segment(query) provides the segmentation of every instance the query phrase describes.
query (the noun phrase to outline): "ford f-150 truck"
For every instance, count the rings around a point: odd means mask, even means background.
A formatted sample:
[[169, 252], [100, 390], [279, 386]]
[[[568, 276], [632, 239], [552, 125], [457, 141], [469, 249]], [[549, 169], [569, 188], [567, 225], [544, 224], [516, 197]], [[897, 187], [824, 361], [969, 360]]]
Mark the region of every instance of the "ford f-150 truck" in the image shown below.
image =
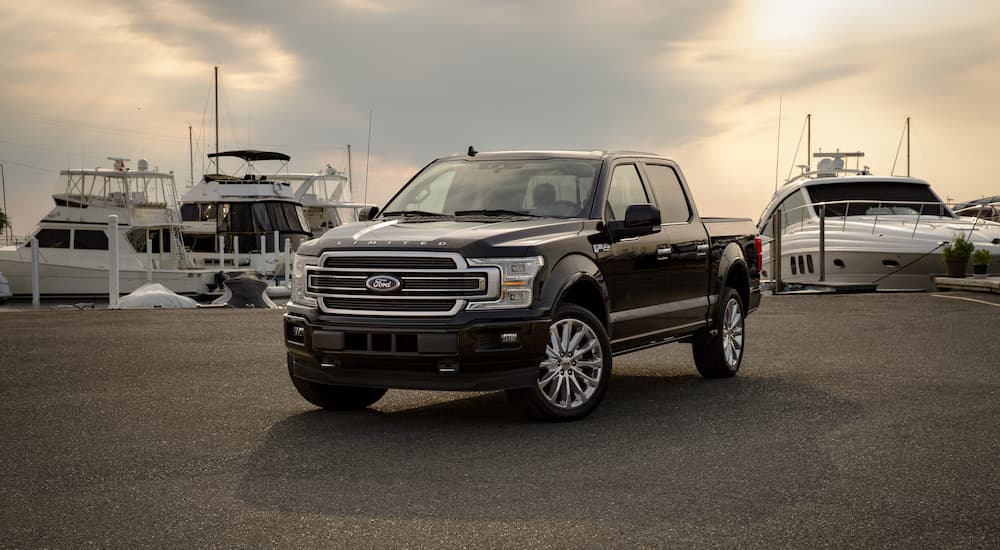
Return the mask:
[[751, 219], [701, 218], [678, 164], [659, 155], [624, 151], [533, 151], [478, 153], [470, 146], [468, 153], [438, 159], [425, 166], [368, 221], [341, 226], [301, 245], [294, 260], [291, 297], [283, 320], [288, 370], [296, 390], [313, 405], [334, 410], [364, 408], [378, 401], [389, 388], [444, 390], [506, 390], [511, 400], [529, 415], [546, 420], [576, 420], [594, 411], [608, 388], [613, 356], [672, 342], [691, 342], [696, 369], [707, 378], [735, 376], [744, 356], [744, 317], [760, 305], [760, 242]]

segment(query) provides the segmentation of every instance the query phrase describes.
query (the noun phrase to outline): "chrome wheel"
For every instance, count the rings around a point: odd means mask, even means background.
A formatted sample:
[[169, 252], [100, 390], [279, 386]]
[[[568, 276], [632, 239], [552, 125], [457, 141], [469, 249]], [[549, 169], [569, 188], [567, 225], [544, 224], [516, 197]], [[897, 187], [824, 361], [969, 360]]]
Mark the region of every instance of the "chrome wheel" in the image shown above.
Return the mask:
[[741, 357], [743, 345], [743, 317], [738, 299], [730, 299], [727, 303], [723, 315], [721, 331], [722, 333], [722, 346], [725, 360], [730, 369], [738, 366]]
[[549, 341], [546, 347], [546, 359], [541, 362], [537, 384], [542, 394], [550, 404], [561, 409], [574, 409], [587, 403], [596, 393], [601, 383], [604, 361], [600, 342], [596, 333], [585, 323], [574, 318], [566, 318], [553, 323], [549, 332]]

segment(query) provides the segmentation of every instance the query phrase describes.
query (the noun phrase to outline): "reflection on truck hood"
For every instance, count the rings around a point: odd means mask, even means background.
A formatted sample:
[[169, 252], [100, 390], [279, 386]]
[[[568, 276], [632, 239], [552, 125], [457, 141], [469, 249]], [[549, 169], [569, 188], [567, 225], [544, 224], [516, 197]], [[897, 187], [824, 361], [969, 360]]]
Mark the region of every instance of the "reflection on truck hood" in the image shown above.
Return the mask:
[[527, 254], [529, 248], [578, 234], [583, 229], [585, 221], [579, 219], [571, 220], [552, 218], [493, 222], [448, 220], [413, 223], [398, 219], [373, 221], [348, 224], [329, 230], [320, 238], [301, 244], [299, 254], [318, 255], [324, 251], [341, 249], [392, 250], [438, 250], [457, 251], [469, 257], [502, 256], [517, 256]]

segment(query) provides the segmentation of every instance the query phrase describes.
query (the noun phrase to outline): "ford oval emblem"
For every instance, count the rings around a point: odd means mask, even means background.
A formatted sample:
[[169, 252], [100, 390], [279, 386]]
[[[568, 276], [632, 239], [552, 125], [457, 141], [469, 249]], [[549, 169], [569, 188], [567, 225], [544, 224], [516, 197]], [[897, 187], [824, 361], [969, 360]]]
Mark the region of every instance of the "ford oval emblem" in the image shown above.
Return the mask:
[[375, 275], [368, 278], [365, 282], [365, 287], [372, 292], [381, 293], [390, 293], [399, 289], [402, 283], [398, 278], [388, 275]]

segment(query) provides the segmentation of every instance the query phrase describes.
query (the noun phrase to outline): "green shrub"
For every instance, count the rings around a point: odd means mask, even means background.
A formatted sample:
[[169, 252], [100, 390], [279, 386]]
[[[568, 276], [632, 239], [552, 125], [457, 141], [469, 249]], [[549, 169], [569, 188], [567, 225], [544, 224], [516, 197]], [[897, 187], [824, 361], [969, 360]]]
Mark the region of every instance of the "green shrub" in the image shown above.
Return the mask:
[[973, 265], [989, 265], [991, 260], [991, 254], [988, 250], [980, 249], [973, 252], [971, 256]]
[[968, 260], [972, 254], [974, 249], [974, 245], [962, 235], [958, 234], [952, 242], [946, 245], [942, 250], [942, 255], [945, 260]]

